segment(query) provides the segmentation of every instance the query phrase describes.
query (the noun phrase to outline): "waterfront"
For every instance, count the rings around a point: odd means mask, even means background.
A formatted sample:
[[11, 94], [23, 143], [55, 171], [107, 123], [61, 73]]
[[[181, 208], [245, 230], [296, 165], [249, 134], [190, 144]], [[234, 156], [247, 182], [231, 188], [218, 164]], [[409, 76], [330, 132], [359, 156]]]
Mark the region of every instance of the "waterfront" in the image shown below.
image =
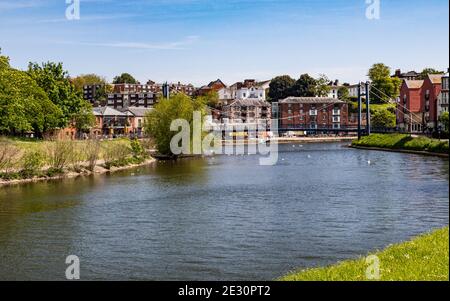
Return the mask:
[[229, 156], [158, 163], [152, 166], [119, 172], [115, 174], [0, 188], [0, 279], [65, 280], [65, 257], [72, 254], [81, 257], [81, 280], [109, 279], [119, 280], [272, 280], [294, 269], [321, 266], [356, 257], [438, 227], [448, 225], [448, 196], [449, 168], [447, 159], [406, 154], [349, 149], [342, 143], [325, 144], [280, 144], [279, 163], [275, 166], [258, 166], [258, 157]]

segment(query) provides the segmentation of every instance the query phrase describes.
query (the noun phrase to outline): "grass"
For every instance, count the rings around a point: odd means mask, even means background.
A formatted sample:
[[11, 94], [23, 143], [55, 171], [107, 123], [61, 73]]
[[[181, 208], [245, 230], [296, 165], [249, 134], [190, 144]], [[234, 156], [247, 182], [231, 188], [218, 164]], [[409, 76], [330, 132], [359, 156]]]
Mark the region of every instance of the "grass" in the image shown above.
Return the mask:
[[425, 137], [412, 137], [406, 134], [373, 134], [365, 137], [358, 141], [357, 140], [353, 141], [352, 145], [356, 146], [375, 147], [391, 149], [413, 150], [416, 151], [425, 151], [437, 153], [449, 153], [449, 141], [442, 141]]
[[[376, 255], [379, 259], [380, 281], [449, 281], [449, 227], [444, 228], [418, 237], [410, 241], [390, 246], [383, 251], [374, 253], [368, 255]], [[311, 269], [302, 271], [288, 275], [280, 279], [283, 281], [367, 281], [366, 272], [369, 266], [366, 262], [366, 257], [355, 260], [345, 261], [329, 267]]]

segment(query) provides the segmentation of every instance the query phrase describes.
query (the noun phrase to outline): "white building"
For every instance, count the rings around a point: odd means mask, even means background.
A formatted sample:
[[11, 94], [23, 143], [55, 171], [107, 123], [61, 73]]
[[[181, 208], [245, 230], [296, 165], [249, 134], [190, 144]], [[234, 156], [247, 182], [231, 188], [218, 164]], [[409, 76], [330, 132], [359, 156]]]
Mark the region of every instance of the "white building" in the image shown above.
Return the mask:
[[[354, 84], [347, 87], [349, 92], [349, 96], [352, 97], [358, 97], [358, 84]], [[365, 94], [365, 88], [366, 88], [364, 83], [361, 83], [361, 94]]]
[[266, 81], [258, 83], [254, 80], [246, 80], [243, 82], [238, 82], [228, 87], [220, 89], [218, 92], [219, 96], [219, 101], [221, 105], [225, 106], [236, 100], [251, 100], [266, 101], [266, 91], [269, 87], [270, 81]]

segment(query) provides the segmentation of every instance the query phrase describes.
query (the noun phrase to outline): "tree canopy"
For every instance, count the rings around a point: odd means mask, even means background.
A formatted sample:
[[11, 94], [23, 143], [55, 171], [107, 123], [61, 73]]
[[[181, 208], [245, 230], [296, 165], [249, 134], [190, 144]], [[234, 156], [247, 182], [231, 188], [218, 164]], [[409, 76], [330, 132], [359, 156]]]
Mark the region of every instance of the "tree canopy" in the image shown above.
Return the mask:
[[60, 118], [59, 127], [65, 127], [73, 120], [74, 116], [82, 112], [90, 111], [91, 106], [87, 101], [82, 98], [81, 93], [77, 92], [75, 86], [70, 81], [67, 71], [64, 70], [62, 64], [60, 63], [47, 62], [40, 65], [36, 63], [29, 63], [28, 73], [36, 82], [38, 86], [44, 90], [51, 102], [60, 108], [63, 114], [62, 118]]
[[101, 76], [94, 74], [83, 74], [71, 79], [72, 84], [75, 86], [76, 90], [82, 92], [85, 85], [103, 85], [107, 84], [107, 82], [105, 78]]
[[372, 66], [369, 71], [368, 75], [372, 83], [371, 85], [372, 87], [370, 94], [371, 100], [376, 103], [387, 102], [399, 96], [401, 81], [398, 77], [391, 77], [391, 72], [389, 67], [381, 63], [377, 63]]
[[298, 80], [296, 81], [291, 90], [290, 95], [290, 96], [303, 97], [312, 97], [316, 96], [317, 90], [317, 82], [314, 78], [307, 74], [302, 74]]
[[133, 76], [128, 73], [123, 73], [120, 75], [115, 77], [113, 81], [113, 84], [136, 84], [137, 82], [137, 81]]
[[279, 76], [272, 79], [271, 83], [270, 83], [268, 96], [271, 101], [277, 101], [281, 99], [283, 99], [289, 96], [290, 91], [295, 83], [294, 79], [287, 75], [282, 75], [284, 76]]
[[431, 68], [424, 68], [419, 74], [418, 79], [423, 80], [428, 76], [426, 75], [433, 74], [443, 74], [444, 72], [436, 70], [437, 69]]

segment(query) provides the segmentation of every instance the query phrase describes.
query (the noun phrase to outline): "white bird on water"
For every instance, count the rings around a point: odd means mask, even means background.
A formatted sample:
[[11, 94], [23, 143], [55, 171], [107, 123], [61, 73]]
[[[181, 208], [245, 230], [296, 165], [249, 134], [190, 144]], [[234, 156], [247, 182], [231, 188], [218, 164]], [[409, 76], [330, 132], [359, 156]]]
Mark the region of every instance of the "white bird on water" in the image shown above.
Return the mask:
[[368, 162], [368, 165], [371, 165], [371, 160], [368, 160], [367, 164]]

